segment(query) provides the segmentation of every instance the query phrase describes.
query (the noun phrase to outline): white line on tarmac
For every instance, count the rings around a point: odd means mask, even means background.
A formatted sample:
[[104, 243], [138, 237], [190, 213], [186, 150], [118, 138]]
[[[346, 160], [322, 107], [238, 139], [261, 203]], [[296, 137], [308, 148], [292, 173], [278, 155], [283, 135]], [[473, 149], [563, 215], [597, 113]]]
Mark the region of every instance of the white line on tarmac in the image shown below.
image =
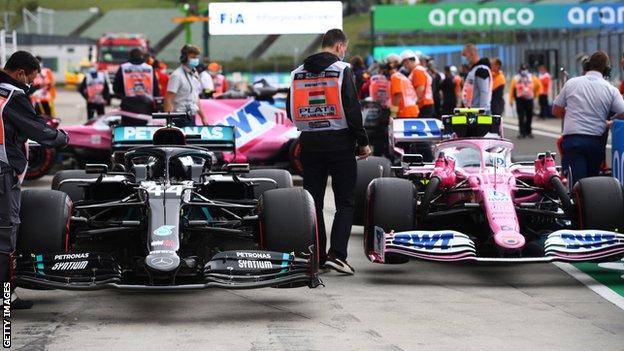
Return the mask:
[[609, 301], [624, 311], [624, 297], [616, 293], [604, 285], [595, 280], [594, 278], [575, 267], [571, 264], [567, 263], [555, 262], [556, 266], [582, 283], [590, 289], [605, 299]]
[[[534, 129], [532, 131], [533, 134], [548, 137], [555, 139], [557, 139], [562, 135], [559, 133], [555, 133]], [[515, 131], [519, 131], [519, 127], [512, 125], [508, 124], [503, 127]], [[612, 145], [607, 143], [606, 148], [611, 150], [612, 146]]]

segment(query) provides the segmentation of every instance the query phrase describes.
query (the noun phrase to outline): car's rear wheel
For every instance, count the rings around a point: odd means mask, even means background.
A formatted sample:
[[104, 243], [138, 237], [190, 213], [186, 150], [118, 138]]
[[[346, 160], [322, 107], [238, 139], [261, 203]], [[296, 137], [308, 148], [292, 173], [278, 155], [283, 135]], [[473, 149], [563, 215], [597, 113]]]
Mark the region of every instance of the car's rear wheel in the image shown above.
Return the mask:
[[[378, 178], [371, 182], [367, 196], [367, 205], [365, 235], [365, 248], [366, 252], [373, 250], [374, 228], [379, 227], [383, 229], [386, 233], [393, 231], [407, 231], [413, 229], [416, 224], [416, 188], [411, 182], [405, 179], [395, 178]], [[406, 258], [387, 253], [386, 258], [386, 263], [401, 263], [407, 261]]]
[[355, 188], [354, 217], [354, 225], [363, 225], [364, 223], [366, 200], [366, 195], [369, 184], [374, 179], [382, 177], [390, 177], [391, 173], [391, 163], [387, 158], [371, 156], [366, 159], [359, 160], [357, 163], [357, 176]]
[[35, 180], [40, 178], [47, 174], [54, 164], [56, 153], [55, 149], [49, 148], [40, 147], [33, 147], [29, 149], [28, 166], [25, 177], [26, 180]]
[[99, 174], [88, 174], [83, 170], [64, 170], [56, 173], [52, 181], [51, 189], [60, 191], [65, 193], [69, 196], [72, 201], [76, 201], [83, 200], [84, 194], [84, 188], [80, 184], [76, 183], [67, 183], [61, 184], [64, 180], [71, 179], [93, 179], [98, 178]]
[[302, 253], [309, 253], [309, 247], [314, 245], [318, 257], [319, 252], [315, 208], [313, 199], [307, 191], [301, 188], [285, 188], [266, 191], [261, 198], [260, 203], [261, 229], [261, 247], [266, 250], [288, 253], [293, 252], [298, 255]]
[[[243, 175], [244, 178], [267, 178], [273, 180], [277, 183], [277, 189], [287, 188], [291, 188], [294, 186], [291, 174], [287, 170], [271, 169], [257, 169], [255, 170], [250, 170], [249, 173]], [[276, 189], [272, 183], [268, 182], [258, 182], [258, 185], [254, 187], [254, 194], [255, 198], [259, 198], [265, 192], [272, 189]]]
[[22, 192], [21, 200], [19, 236], [17, 242], [17, 252], [24, 254], [36, 253], [43, 254], [49, 254], [53, 253], [66, 252], [68, 248], [68, 236], [69, 222], [71, 215], [72, 203], [68, 195], [62, 192], [53, 190], [26, 190]]
[[301, 144], [299, 139], [297, 139], [292, 141], [289, 147], [289, 156], [290, 166], [293, 172], [299, 175], [303, 175], [303, 166], [300, 158], [301, 154]]
[[577, 216], [577, 225], [579, 229], [594, 229], [612, 231], [624, 232], [624, 197], [621, 184], [614, 177], [591, 177], [579, 180], [574, 186], [573, 191], [576, 200]]

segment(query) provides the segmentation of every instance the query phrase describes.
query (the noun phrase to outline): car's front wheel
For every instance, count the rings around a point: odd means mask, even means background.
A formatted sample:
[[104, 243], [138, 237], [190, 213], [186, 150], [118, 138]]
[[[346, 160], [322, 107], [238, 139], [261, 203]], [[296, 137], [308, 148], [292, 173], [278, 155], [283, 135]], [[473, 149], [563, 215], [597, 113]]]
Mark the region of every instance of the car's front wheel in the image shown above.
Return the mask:
[[293, 252], [297, 255], [309, 253], [310, 246], [314, 245], [318, 257], [319, 248], [316, 224], [315, 208], [313, 199], [307, 191], [301, 188], [285, 188], [265, 191], [260, 200], [261, 234], [261, 247], [265, 250], [288, 253]]
[[573, 191], [576, 202], [577, 216], [576, 221], [578, 229], [594, 229], [610, 231], [624, 232], [624, 197], [621, 184], [614, 177], [590, 177], [579, 180], [574, 186]]

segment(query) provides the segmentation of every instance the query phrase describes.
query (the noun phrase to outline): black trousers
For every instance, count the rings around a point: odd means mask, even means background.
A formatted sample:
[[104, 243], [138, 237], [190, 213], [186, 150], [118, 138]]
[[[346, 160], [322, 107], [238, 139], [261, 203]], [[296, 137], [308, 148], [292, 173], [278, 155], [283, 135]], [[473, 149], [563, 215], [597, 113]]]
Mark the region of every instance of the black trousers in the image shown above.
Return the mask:
[[9, 255], [13, 252], [15, 248], [18, 230], [20, 222], [19, 213], [21, 194], [21, 190], [16, 174], [11, 170], [7, 169], [4, 164], [0, 170], [0, 284], [8, 280], [9, 266]]
[[532, 133], [532, 128], [533, 108], [534, 106], [533, 99], [520, 98], [516, 98], [516, 108], [518, 116], [519, 130], [520, 128], [520, 135], [526, 136]]
[[540, 110], [540, 118], [547, 118], [551, 117], [551, 112], [549, 106], [548, 95], [547, 95], [541, 94], [543, 95], [539, 95], [538, 102], [539, 102]]
[[87, 114], [88, 120], [92, 119], [95, 116], [99, 116], [104, 114], [105, 112], [105, 104], [87, 103]]
[[314, 151], [307, 151], [302, 147], [301, 158], [303, 169], [303, 177], [304, 189], [310, 192], [315, 202], [320, 249], [320, 263], [324, 264], [326, 260], [327, 239], [323, 213], [324, 199], [328, 176], [332, 176], [332, 189], [334, 194], [336, 211], [331, 231], [331, 237], [329, 253], [340, 259], [347, 259], [347, 247], [353, 222], [355, 187], [357, 172], [357, 165], [353, 150], [331, 151], [318, 152]]

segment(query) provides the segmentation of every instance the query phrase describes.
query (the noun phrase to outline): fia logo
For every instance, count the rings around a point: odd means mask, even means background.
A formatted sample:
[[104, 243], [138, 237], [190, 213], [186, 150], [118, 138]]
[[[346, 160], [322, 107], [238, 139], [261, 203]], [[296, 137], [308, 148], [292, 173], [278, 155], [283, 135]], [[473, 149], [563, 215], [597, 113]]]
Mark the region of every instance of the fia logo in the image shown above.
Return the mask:
[[245, 23], [243, 15], [239, 13], [221, 13], [219, 19], [220, 17], [220, 24], [243, 24]]

